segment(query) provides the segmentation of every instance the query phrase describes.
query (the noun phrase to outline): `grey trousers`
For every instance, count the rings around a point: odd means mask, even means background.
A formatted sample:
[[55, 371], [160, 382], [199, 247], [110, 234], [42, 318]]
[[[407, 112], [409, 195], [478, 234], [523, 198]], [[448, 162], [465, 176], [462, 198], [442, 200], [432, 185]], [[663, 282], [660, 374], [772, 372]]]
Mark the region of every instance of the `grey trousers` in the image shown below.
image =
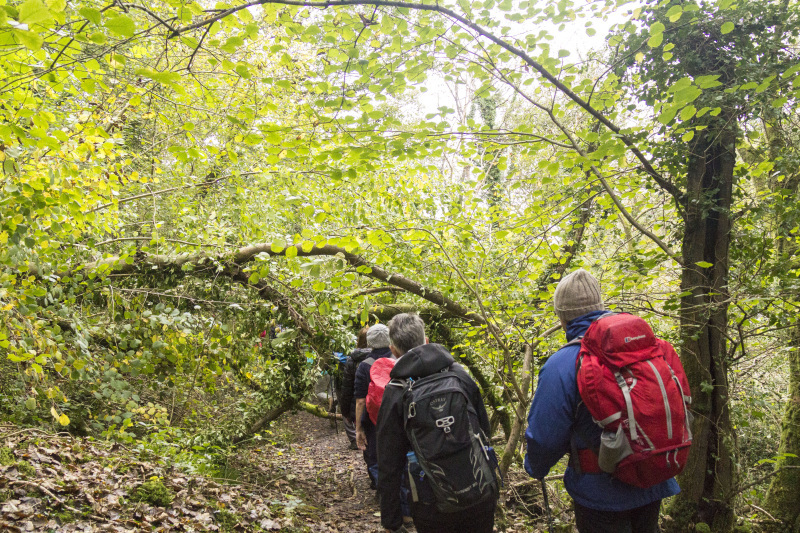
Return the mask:
[[343, 416], [343, 423], [345, 432], [351, 444], [356, 442], [355, 425], [354, 421], [350, 420]]

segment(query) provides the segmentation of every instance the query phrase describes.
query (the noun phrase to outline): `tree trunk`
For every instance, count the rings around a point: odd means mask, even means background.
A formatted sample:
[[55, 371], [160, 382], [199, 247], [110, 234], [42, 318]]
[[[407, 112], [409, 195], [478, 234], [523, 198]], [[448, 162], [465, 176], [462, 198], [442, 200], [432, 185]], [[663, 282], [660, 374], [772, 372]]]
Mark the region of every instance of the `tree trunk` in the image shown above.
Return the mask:
[[[706, 522], [714, 532], [726, 532], [732, 529], [734, 518], [731, 502], [735, 477], [733, 456], [735, 438], [730, 419], [726, 356], [727, 298], [728, 258], [731, 226], [730, 209], [734, 174], [736, 130], [729, 126], [720, 130], [709, 129], [701, 133], [692, 147], [687, 170], [687, 196], [682, 254], [684, 265], [681, 278], [681, 358], [690, 383], [695, 418], [692, 428], [694, 439], [686, 468], [679, 479], [682, 491], [673, 503], [670, 513], [674, 520], [670, 529], [674, 531], [688, 531], [691, 523]], [[735, 124], [735, 119], [731, 118], [728, 124]]]
[[260, 431], [282, 415], [284, 413], [292, 409], [295, 405], [295, 401], [291, 399], [287, 399], [277, 406], [268, 411], [259, 419], [243, 434], [238, 436], [231, 441], [235, 445], [251, 438], [256, 433]]
[[[784, 532], [800, 533], [800, 320], [792, 328], [789, 340], [788, 391], [789, 395], [782, 421], [782, 428], [779, 455], [783, 456], [778, 459], [775, 468], [775, 473], [766, 495], [765, 507], [773, 516], [782, 521], [774, 530]], [[773, 126], [767, 128], [770, 161], [780, 162], [793, 160], [782, 156], [791, 154], [797, 149], [784, 134], [780, 124], [781, 116], [775, 109], [774, 115], [768, 117]], [[800, 174], [791, 162], [781, 169], [788, 177], [781, 183], [774, 181], [772, 185], [773, 191], [784, 196], [787, 200], [792, 201], [797, 197], [800, 190]], [[797, 259], [800, 249], [794, 240], [780, 240], [780, 257], [790, 261], [794, 268], [800, 267]], [[797, 217], [791, 208], [782, 213], [779, 226], [779, 237], [790, 236]], [[786, 288], [786, 292], [791, 293], [793, 288]]]
[[[507, 433], [507, 442], [499, 465], [502, 476], [505, 477], [517, 451], [521, 435], [526, 428], [527, 417], [526, 416], [526, 409], [527, 405], [522, 405], [515, 403], [516, 415], [510, 433]], [[531, 372], [533, 353], [533, 349], [531, 345], [526, 345], [524, 354], [521, 385], [523, 393], [527, 396], [529, 394], [532, 377]]]
[[780, 526], [780, 531], [800, 533], [800, 322], [793, 329], [791, 341], [791, 350], [789, 356], [789, 398], [782, 422], [782, 430], [779, 454], [789, 454], [795, 457], [785, 455], [776, 462], [776, 474], [771, 483], [767, 495], [765, 507], [773, 516], [784, 523]]

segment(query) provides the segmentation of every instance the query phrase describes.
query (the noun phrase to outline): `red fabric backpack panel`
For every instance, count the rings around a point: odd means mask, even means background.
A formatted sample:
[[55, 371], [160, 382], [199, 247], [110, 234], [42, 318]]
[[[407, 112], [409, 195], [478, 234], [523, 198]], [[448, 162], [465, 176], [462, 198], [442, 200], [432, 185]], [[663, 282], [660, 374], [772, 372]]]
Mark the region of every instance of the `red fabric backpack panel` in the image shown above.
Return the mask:
[[[604, 435], [609, 436], [621, 427], [626, 443], [617, 463], [607, 471], [622, 481], [638, 487], [650, 487], [671, 478], [683, 470], [692, 440], [688, 407], [691, 400], [687, 378], [674, 348], [667, 342], [655, 337], [650, 327], [643, 319], [626, 313], [605, 316], [595, 321], [586, 332], [576, 361], [578, 386], [581, 398], [594, 419], [604, 430]], [[599, 453], [603, 455], [603, 444]]]
[[366, 401], [366, 406], [369, 417], [373, 424], [377, 424], [378, 415], [384, 391], [386, 386], [391, 379], [390, 374], [397, 360], [391, 357], [384, 357], [376, 360], [371, 366], [370, 371], [370, 381]]

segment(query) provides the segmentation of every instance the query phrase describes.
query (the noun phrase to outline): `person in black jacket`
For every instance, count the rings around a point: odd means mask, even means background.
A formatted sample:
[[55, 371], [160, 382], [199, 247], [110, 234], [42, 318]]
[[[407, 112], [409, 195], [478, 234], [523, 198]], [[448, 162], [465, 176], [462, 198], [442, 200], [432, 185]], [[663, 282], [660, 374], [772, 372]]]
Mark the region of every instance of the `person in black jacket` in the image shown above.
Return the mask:
[[350, 442], [350, 450], [357, 450], [355, 430], [355, 412], [356, 400], [354, 396], [354, 386], [356, 370], [359, 364], [370, 355], [371, 349], [367, 347], [367, 332], [370, 327], [366, 326], [359, 331], [357, 342], [357, 347], [348, 357], [342, 368], [341, 383], [341, 391], [339, 397], [339, 402], [346, 433]]
[[367, 344], [372, 350], [367, 358], [357, 366], [354, 384], [354, 394], [356, 401], [355, 417], [356, 433], [356, 441], [359, 448], [364, 451], [364, 459], [367, 466], [368, 474], [371, 481], [371, 488], [375, 490], [377, 479], [377, 454], [375, 430], [375, 426], [370, 419], [366, 407], [366, 399], [368, 395], [371, 378], [370, 374], [372, 365], [377, 360], [383, 358], [394, 358], [389, 346], [389, 337], [387, 325], [375, 324], [369, 328], [367, 335]]
[[[379, 415], [377, 431], [378, 475], [378, 491], [381, 507], [381, 522], [387, 533], [405, 531], [401, 508], [401, 485], [408, 483], [403, 475], [411, 446], [404, 429], [403, 388], [386, 386]], [[418, 379], [446, 369], [462, 374], [471, 403], [477, 412], [479, 424], [486, 436], [491, 436], [489, 419], [478, 387], [462, 366], [457, 364], [444, 346], [437, 344], [427, 344], [422, 318], [414, 314], [401, 314], [394, 317], [389, 323], [390, 348], [398, 360], [391, 373], [393, 379]], [[440, 513], [432, 501], [409, 502], [413, 521], [418, 533], [492, 533], [496, 500], [492, 498], [461, 512], [451, 513]]]

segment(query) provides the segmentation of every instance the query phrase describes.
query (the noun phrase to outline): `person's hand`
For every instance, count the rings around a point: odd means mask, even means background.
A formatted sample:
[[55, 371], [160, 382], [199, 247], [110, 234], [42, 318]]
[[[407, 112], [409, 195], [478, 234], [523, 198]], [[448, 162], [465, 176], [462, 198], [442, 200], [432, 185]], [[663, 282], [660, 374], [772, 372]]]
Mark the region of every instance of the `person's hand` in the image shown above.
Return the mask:
[[363, 429], [358, 429], [356, 432], [356, 443], [359, 449], [363, 451], [367, 449], [367, 442], [366, 435]]

